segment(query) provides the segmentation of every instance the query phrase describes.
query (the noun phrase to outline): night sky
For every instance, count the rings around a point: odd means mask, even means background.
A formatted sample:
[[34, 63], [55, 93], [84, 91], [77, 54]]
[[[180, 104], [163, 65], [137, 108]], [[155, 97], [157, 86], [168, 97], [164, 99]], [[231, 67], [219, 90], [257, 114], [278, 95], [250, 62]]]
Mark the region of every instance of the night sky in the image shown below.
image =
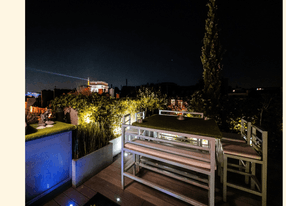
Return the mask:
[[[56, 73], [96, 81], [101, 80], [120, 88], [125, 85], [128, 78], [128, 86], [135, 86], [149, 83], [172, 82], [182, 86], [195, 85], [202, 77], [201, 50], [205, 29], [205, 21], [207, 14], [206, 0], [146, 0], [142, 1], [114, 0], [74, 0], [64, 1], [52, 0], [46, 1], [26, 0], [26, 60], [25, 69], [26, 91], [38, 92], [44, 89], [65, 88], [70, 90], [88, 82], [87, 81], [45, 72]], [[282, 86], [282, 1], [274, 0], [270, 1], [264, 0], [217, 0], [220, 34], [220, 40], [225, 53], [223, 57], [223, 77], [228, 78], [230, 86], [244, 88]]]

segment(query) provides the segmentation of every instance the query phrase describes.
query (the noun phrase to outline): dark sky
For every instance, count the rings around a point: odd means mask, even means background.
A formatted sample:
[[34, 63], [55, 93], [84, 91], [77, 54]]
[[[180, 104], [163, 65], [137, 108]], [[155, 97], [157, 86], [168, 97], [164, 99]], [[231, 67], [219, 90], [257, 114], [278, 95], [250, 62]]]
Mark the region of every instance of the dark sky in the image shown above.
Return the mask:
[[[71, 89], [88, 82], [83, 80], [42, 72], [44, 71], [62, 74], [96, 81], [101, 80], [118, 87], [125, 85], [128, 78], [128, 85], [133, 86], [149, 83], [174, 82], [183, 86], [196, 84], [202, 76], [202, 65], [200, 59], [205, 22], [207, 14], [206, 0], [146, 0], [142, 1], [112, 0], [59, 0], [40, 1], [36, 0], [26, 0], [26, 91], [40, 91], [44, 89], [63, 88]], [[223, 76], [229, 79], [229, 85], [247, 88], [256, 87], [282, 86], [282, 1], [274, 0], [270, 1], [266, 0], [218, 0], [218, 10], [221, 44], [226, 51], [223, 57]]]

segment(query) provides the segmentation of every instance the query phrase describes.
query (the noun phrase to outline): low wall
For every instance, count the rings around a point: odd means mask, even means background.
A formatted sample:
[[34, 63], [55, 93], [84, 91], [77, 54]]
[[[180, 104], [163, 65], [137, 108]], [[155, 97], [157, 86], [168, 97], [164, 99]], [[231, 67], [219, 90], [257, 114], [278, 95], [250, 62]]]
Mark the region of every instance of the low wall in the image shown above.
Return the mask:
[[73, 159], [72, 162], [72, 183], [73, 187], [78, 187], [97, 173], [101, 171], [103, 169], [111, 164], [113, 160], [113, 144], [111, 143], [85, 156], [78, 159]]
[[121, 139], [122, 141], [122, 137], [121, 136], [117, 138], [110, 141], [108, 142], [111, 142], [113, 145], [113, 157], [120, 153], [121, 152], [122, 144]]
[[26, 205], [30, 205], [34, 202], [72, 179], [72, 131], [62, 131], [62, 132], [55, 134], [48, 135], [27, 141], [27, 139], [25, 143], [25, 164], [26, 174], [25, 178], [26, 194]]

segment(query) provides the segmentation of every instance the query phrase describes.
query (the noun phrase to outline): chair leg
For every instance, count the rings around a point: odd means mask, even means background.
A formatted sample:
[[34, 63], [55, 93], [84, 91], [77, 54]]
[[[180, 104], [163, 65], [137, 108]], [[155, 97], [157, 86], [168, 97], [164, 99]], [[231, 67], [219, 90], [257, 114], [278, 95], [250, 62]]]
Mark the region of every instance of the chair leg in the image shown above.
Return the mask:
[[[220, 165], [220, 183], [223, 184], [223, 173], [224, 173], [224, 169], [223, 169], [225, 167], [223, 166], [224, 162], [221, 163], [221, 165]], [[223, 161], [223, 160], [222, 160]]]
[[224, 155], [223, 162], [224, 162], [223, 169], [223, 201], [226, 202], [227, 200], [227, 156]]
[[266, 206], [267, 204], [267, 165], [263, 164], [262, 167], [262, 187], [261, 185], [262, 189], [261, 187], [262, 191], [262, 206]]
[[124, 181], [124, 175], [123, 177], [124, 169], [124, 152], [121, 152], [121, 184], [123, 191], [124, 189], [124, 184], [125, 186]]

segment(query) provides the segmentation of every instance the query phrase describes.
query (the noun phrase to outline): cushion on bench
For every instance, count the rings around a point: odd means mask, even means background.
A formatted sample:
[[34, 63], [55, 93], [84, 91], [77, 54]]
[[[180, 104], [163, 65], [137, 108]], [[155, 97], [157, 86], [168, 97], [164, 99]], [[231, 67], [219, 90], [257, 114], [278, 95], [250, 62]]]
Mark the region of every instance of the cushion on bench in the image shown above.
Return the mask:
[[125, 148], [143, 153], [161, 158], [168, 160], [174, 161], [179, 163], [187, 165], [201, 168], [210, 170], [210, 163], [202, 161], [189, 158], [178, 155], [173, 154], [166, 152], [160, 151], [158, 150], [145, 147], [136, 145], [131, 143], [126, 143], [125, 146]]
[[[144, 146], [149, 147], [155, 147], [159, 149], [160, 150], [166, 151], [170, 153], [182, 155], [187, 155], [196, 157], [205, 161], [210, 162], [210, 154], [208, 153], [203, 153], [197, 150], [190, 151], [190, 150], [183, 149], [175, 145], [169, 144], [168, 145], [163, 143], [156, 143], [152, 141], [147, 141], [136, 139], [138, 140], [134, 140], [133, 142], [141, 144]], [[153, 140], [156, 141], [156, 139]]]

